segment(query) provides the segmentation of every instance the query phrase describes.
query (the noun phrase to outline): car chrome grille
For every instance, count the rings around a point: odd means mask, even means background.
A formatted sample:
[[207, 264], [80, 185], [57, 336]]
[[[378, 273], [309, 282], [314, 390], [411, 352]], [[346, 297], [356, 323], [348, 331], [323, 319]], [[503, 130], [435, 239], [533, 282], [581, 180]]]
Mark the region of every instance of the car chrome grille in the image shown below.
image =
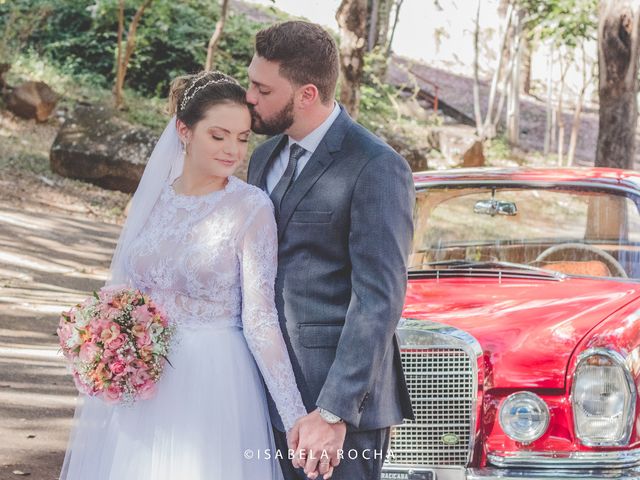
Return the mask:
[[390, 444], [390, 453], [387, 458], [388, 465], [446, 465], [465, 466], [468, 461], [473, 417], [474, 381], [474, 369], [467, 353], [461, 348], [423, 348], [402, 351], [401, 356], [405, 375], [415, 415], [415, 421], [407, 420], [401, 425], [392, 428]]

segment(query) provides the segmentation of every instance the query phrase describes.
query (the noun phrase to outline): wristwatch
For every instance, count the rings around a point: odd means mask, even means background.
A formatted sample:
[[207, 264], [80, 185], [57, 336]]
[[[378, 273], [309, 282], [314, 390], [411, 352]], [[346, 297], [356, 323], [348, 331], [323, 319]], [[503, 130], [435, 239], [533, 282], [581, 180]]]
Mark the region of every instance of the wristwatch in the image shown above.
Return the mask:
[[323, 408], [319, 407], [319, 413], [320, 417], [328, 423], [331, 424], [335, 424], [339, 423], [344, 422], [343, 419], [336, 415]]

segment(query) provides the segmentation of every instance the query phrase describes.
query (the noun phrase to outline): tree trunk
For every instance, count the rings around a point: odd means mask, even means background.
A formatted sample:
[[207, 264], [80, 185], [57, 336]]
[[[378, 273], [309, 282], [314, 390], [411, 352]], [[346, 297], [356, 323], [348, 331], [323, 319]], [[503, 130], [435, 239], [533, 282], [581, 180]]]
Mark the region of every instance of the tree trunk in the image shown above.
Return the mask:
[[391, 31], [389, 39], [387, 43], [386, 54], [388, 59], [390, 55], [393, 41], [398, 23], [399, 20], [400, 10], [404, 0], [396, 0], [396, 6], [395, 10], [394, 21]]
[[379, 0], [371, 0], [371, 7], [369, 17], [368, 36], [368, 40], [367, 51], [372, 51], [377, 45], [378, 26], [379, 6]]
[[515, 17], [515, 29], [514, 36], [515, 42], [512, 59], [513, 62], [512, 73], [509, 86], [509, 95], [507, 109], [507, 136], [510, 143], [517, 145], [519, 141], [520, 91], [520, 81], [523, 31], [522, 25], [524, 16], [524, 10], [520, 8]]
[[522, 67], [523, 73], [522, 86], [522, 90], [526, 95], [530, 94], [531, 88], [532, 64], [533, 46], [531, 40], [525, 39], [523, 43], [523, 50]]
[[341, 77], [340, 100], [354, 119], [358, 117], [360, 97], [360, 87], [363, 71], [364, 56], [366, 45], [366, 28], [367, 6], [366, 0], [342, 0], [336, 14], [336, 18], [340, 29], [340, 49]]
[[479, 81], [479, 43], [480, 21], [479, 23], [482, 0], [477, 0], [477, 4], [475, 20], [474, 41], [474, 62], [473, 67], [474, 77], [473, 88], [474, 110], [474, 114], [476, 125], [476, 134], [480, 139], [484, 140], [484, 132], [482, 116], [480, 104]]
[[551, 146], [552, 124], [552, 115], [553, 107], [552, 109], [553, 85], [553, 55], [554, 51], [552, 42], [549, 45], [549, 53], [547, 57], [547, 87], [546, 110], [545, 131], [543, 153], [545, 156], [549, 155]]
[[558, 166], [562, 166], [564, 162], [565, 127], [563, 102], [564, 100], [564, 91], [566, 84], [566, 76], [568, 72], [570, 64], [569, 55], [563, 58], [562, 53], [562, 49], [559, 49], [559, 53], [558, 60], [560, 64], [561, 75], [560, 82], [560, 88], [558, 96], [557, 113], [558, 135], [558, 140], [557, 144], [558, 148], [557, 152], [558, 156], [557, 160]]
[[391, 18], [391, 13], [392, 5], [394, 0], [379, 0], [378, 5], [378, 18], [377, 22], [378, 26], [377, 33], [376, 46], [384, 47], [387, 43]]
[[639, 54], [640, 0], [601, 0], [599, 12], [598, 45], [599, 79], [599, 130], [595, 165], [621, 168], [634, 168], [635, 140], [638, 110], [636, 98]]
[[210, 38], [207, 50], [207, 57], [205, 65], [205, 70], [209, 71], [212, 70], [213, 64], [213, 58], [222, 35], [227, 16], [229, 0], [222, 0], [222, 4], [221, 9], [220, 16], [216, 24], [214, 32]]
[[593, 77], [593, 71], [587, 72], [588, 66], [587, 57], [583, 40], [581, 44], [582, 62], [582, 85], [576, 105], [572, 122], [572, 127], [568, 152], [567, 157], [567, 165], [572, 166], [574, 162], [580, 123], [581, 114], [584, 103], [584, 99], [586, 91]]
[[118, 36], [118, 62], [116, 75], [115, 94], [115, 108], [121, 108], [122, 104], [122, 93], [127, 71], [131, 57], [135, 48], [135, 43], [137, 28], [146, 8], [150, 5], [153, 0], [145, 0], [137, 10], [133, 18], [129, 27], [124, 55], [122, 59], [120, 50], [122, 32], [124, 25], [124, 0], [120, 0]]
[[117, 49], [116, 70], [116, 81], [114, 87], [114, 103], [116, 108], [120, 107], [122, 103], [122, 88], [123, 80], [121, 80], [122, 50], [122, 46], [124, 26], [124, 0], [119, 0], [118, 19]]
[[[513, 17], [513, 5], [510, 1], [507, 6], [506, 17], [506, 23], [499, 49], [498, 65], [493, 75], [492, 80], [487, 108], [486, 116], [483, 129], [485, 135], [489, 138], [493, 138], [495, 135], [494, 116], [493, 114], [496, 94], [503, 69], [504, 59], [510, 54], [507, 45]], [[498, 111], [495, 118], [500, 118], [500, 114]], [[474, 52], [475, 56], [478, 53]]]

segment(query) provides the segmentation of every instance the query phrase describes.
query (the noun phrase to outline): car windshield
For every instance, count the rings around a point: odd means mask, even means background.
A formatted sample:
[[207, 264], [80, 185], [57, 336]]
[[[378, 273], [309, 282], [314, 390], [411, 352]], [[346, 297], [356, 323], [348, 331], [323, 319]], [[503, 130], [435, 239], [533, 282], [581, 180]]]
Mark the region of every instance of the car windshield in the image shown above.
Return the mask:
[[410, 261], [410, 270], [427, 270], [479, 264], [493, 268], [535, 268], [572, 275], [582, 275], [598, 277], [625, 277], [640, 279], [640, 215], [636, 198], [615, 192], [582, 188], [486, 185], [463, 187], [435, 187], [419, 189], [414, 217], [415, 229], [413, 252]]

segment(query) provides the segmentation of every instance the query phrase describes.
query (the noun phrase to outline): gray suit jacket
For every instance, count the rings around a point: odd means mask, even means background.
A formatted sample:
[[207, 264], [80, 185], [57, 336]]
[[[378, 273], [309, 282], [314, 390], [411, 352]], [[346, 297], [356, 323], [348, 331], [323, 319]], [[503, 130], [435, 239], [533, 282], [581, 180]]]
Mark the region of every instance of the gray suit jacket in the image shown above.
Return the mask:
[[[415, 193], [411, 172], [406, 161], [379, 138], [352, 120], [343, 109], [288, 192], [276, 217], [279, 233], [279, 262], [276, 283], [276, 304], [282, 329], [305, 406], [310, 411], [319, 406], [341, 417], [354, 429], [366, 430], [390, 426], [414, 417], [402, 369], [399, 347], [395, 332], [404, 303], [407, 278], [407, 261], [413, 234], [412, 214], [415, 201]], [[247, 182], [264, 188], [266, 172], [288, 138], [279, 134], [257, 147], [250, 160]], [[275, 427], [283, 431], [282, 422], [270, 399], [271, 418]]]

